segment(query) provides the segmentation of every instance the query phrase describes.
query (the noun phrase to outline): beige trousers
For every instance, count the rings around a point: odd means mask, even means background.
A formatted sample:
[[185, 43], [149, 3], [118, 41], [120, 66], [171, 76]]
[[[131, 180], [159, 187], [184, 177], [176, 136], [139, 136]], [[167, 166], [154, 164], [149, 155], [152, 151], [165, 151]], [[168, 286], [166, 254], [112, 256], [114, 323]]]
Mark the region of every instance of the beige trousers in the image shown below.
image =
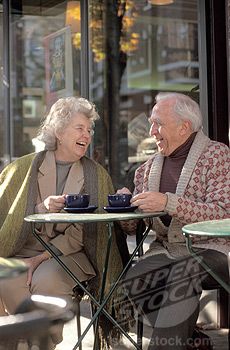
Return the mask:
[[[64, 298], [67, 302], [71, 302], [72, 298], [72, 290], [75, 284], [75, 283], [55, 260], [52, 258], [45, 261], [40, 264], [33, 274], [32, 282], [30, 287], [26, 286], [27, 274], [25, 273], [17, 277], [9, 279], [0, 280], [0, 316], [2, 316], [15, 313], [15, 311], [22, 301], [34, 294], [38, 294]], [[56, 325], [51, 330], [51, 337], [54, 344], [59, 344], [62, 340], [63, 325]], [[68, 265], [73, 272], [81, 280], [83, 279], [76, 273], [76, 263], [71, 266], [70, 258], [61, 256], [64, 263], [67, 258]]]

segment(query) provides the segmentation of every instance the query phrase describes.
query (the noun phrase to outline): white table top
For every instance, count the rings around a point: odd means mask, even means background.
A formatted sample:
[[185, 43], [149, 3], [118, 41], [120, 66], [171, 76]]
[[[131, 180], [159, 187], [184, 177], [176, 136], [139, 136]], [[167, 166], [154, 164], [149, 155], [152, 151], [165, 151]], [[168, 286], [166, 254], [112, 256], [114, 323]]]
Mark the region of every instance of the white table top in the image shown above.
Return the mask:
[[82, 223], [103, 222], [108, 222], [128, 220], [139, 219], [152, 218], [161, 216], [165, 214], [164, 212], [144, 213], [135, 212], [131, 213], [86, 213], [82, 214], [64, 213], [54, 213], [36, 214], [30, 215], [24, 218], [25, 221], [35, 223], [74, 223], [78, 222]]
[[186, 225], [182, 228], [182, 230], [185, 234], [196, 235], [204, 236], [221, 237], [230, 237], [230, 219], [222, 219], [218, 220], [214, 220], [204, 221]]

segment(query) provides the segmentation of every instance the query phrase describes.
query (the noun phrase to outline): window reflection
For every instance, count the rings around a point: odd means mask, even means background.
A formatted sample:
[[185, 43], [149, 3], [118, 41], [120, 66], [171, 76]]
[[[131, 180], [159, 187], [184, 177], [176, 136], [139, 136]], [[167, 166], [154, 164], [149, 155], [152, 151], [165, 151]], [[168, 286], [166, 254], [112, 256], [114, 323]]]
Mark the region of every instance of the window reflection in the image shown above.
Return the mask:
[[[53, 1], [52, 4], [48, 1], [43, 1], [42, 6], [35, 4], [31, 1], [22, 0], [13, 3], [11, 7], [10, 27], [11, 47], [11, 74], [12, 78], [11, 91], [11, 108], [12, 114], [11, 133], [12, 137], [11, 141], [13, 153], [12, 155], [13, 159], [27, 153], [40, 150], [43, 146], [38, 144], [36, 138], [37, 130], [41, 120], [51, 104], [55, 102], [58, 98], [66, 96], [80, 94], [80, 53], [80, 48], [73, 45], [75, 39], [76, 27], [66, 22], [67, 5], [67, 1]], [[73, 2], [79, 5], [79, 1]]]
[[[160, 91], [179, 91], [187, 93], [194, 89], [193, 97], [199, 101], [199, 71], [197, 9], [197, 0], [178, 0], [163, 6], [151, 5], [147, 0], [125, 0], [119, 1], [93, 0], [89, 1], [89, 37], [81, 37], [81, 20], [80, 1], [43, 1], [41, 6], [34, 5], [32, 1], [23, 0], [14, 2], [11, 19], [11, 45], [14, 49], [11, 59], [11, 71], [13, 83], [11, 87], [12, 133], [12, 141], [13, 157], [17, 157], [33, 149], [38, 150], [41, 146], [36, 143], [37, 128], [49, 105], [60, 97], [67, 95], [81, 95], [80, 87], [81, 73], [85, 63], [80, 61], [81, 43], [89, 45], [90, 52], [89, 81], [90, 98], [94, 101], [102, 118], [97, 124], [91, 154], [110, 171], [116, 188], [122, 186], [126, 182], [127, 170], [133, 164], [151, 156], [151, 143], [148, 132], [149, 125], [147, 120], [150, 115], [155, 95]], [[62, 45], [58, 45], [58, 56], [55, 51], [56, 41], [61, 38]], [[53, 74], [60, 80], [58, 84], [53, 84]], [[2, 38], [0, 33], [0, 45], [2, 45]], [[4, 136], [0, 126], [0, 135]]]
[[[3, 101], [4, 97], [3, 90], [3, 84], [5, 83], [4, 79], [3, 64], [3, 31], [4, 30], [0, 30], [0, 76], [2, 84], [1, 82], [0, 87], [0, 101], [2, 101], [0, 104], [0, 172], [4, 165], [4, 161], [3, 156], [6, 151], [5, 148], [5, 143], [4, 116], [4, 110]], [[3, 7], [1, 3], [0, 4], [0, 28], [2, 29], [3, 27]]]
[[[149, 137], [149, 125], [148, 121], [154, 102], [155, 95], [160, 91], [180, 91], [188, 94], [194, 88], [193, 96], [198, 100], [199, 94], [197, 88], [199, 84], [198, 35], [197, 12], [197, 0], [184, 1], [180, 0], [164, 6], [151, 5], [148, 1], [129, 0], [121, 2], [121, 7], [114, 7], [110, 2], [102, 1], [100, 9], [96, 6], [98, 2], [91, 1], [90, 23], [94, 23], [96, 18], [100, 24], [101, 35], [103, 30], [103, 41], [100, 35], [100, 49], [106, 56], [95, 55], [93, 44], [91, 62], [93, 73], [90, 87], [93, 98], [100, 109], [104, 134], [99, 138], [95, 138], [95, 146], [105, 150], [105, 156], [108, 160], [109, 169], [117, 187], [123, 186], [127, 177], [127, 170], [135, 164], [145, 160], [155, 152], [155, 146]], [[91, 25], [91, 38], [95, 34]]]

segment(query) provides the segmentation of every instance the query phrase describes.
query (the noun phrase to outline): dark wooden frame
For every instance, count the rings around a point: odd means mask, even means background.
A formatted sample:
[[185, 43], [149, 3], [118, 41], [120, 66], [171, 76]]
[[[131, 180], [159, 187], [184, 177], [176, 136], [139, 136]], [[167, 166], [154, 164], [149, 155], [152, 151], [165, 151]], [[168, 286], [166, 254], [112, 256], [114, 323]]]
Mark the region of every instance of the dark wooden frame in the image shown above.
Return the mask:
[[227, 39], [227, 66], [228, 72], [227, 76], [228, 82], [228, 106], [229, 110], [228, 115], [228, 126], [229, 136], [228, 134], [229, 146], [230, 144], [230, 0], [226, 0], [226, 15], [227, 29], [226, 33]]
[[227, 63], [226, 17], [226, 5], [225, 1], [213, 0], [206, 0], [207, 46], [207, 65], [208, 87], [209, 123], [209, 135], [212, 139], [217, 140], [226, 144], [229, 145], [229, 140], [228, 133], [229, 129], [228, 110], [228, 86]]

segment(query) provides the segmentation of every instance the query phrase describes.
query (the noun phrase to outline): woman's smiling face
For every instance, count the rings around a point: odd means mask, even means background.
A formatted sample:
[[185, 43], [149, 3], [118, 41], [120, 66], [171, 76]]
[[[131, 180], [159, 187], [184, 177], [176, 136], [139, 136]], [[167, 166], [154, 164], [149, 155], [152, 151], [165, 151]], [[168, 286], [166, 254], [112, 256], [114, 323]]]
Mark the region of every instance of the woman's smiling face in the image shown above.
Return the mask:
[[56, 134], [58, 140], [57, 145], [57, 150], [55, 151], [55, 155], [57, 160], [68, 161], [76, 161], [84, 156], [92, 139], [93, 132], [92, 123], [83, 113], [77, 113], [72, 116], [67, 126], [61, 131]]

